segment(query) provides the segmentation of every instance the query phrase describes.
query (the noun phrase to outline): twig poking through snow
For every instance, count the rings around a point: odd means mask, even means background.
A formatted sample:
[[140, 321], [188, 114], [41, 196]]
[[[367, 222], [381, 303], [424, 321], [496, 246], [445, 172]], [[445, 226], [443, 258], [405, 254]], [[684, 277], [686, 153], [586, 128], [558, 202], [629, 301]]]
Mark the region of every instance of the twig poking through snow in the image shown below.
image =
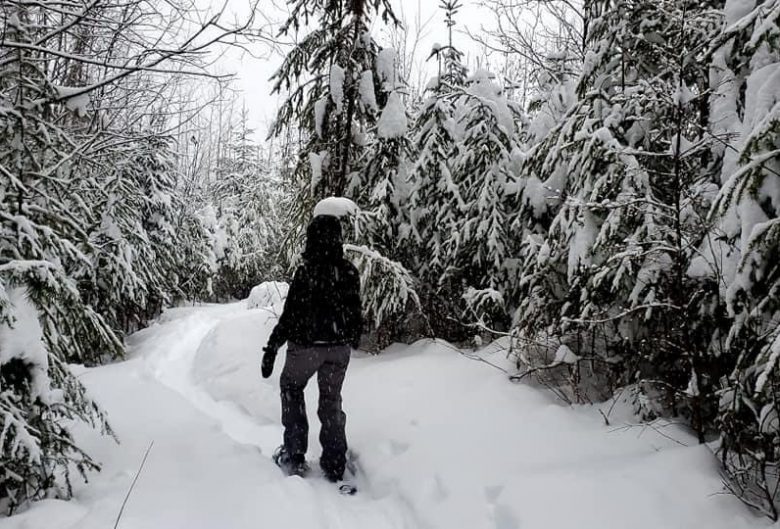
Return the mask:
[[144, 467], [154, 443], [153, 439], [149, 445], [147, 449], [137, 472], [132, 482], [124, 499], [116, 520], [114, 527], [114, 529], [117, 529], [126, 505]]

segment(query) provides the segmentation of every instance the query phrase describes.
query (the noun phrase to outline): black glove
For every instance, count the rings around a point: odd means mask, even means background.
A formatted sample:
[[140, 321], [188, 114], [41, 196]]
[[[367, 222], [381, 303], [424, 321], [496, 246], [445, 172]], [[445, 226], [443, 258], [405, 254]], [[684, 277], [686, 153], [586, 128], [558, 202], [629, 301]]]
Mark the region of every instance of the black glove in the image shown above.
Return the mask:
[[277, 352], [275, 349], [267, 345], [263, 350], [264, 354], [262, 358], [261, 369], [261, 373], [263, 378], [269, 378], [272, 373]]

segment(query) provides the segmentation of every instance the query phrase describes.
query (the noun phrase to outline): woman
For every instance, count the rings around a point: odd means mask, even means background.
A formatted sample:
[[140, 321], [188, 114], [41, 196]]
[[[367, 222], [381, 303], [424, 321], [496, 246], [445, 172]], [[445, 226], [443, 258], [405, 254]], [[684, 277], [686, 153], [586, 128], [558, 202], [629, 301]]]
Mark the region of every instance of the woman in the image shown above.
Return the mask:
[[288, 293], [283, 312], [266, 345], [262, 362], [262, 376], [267, 379], [271, 374], [277, 351], [282, 344], [288, 342], [286, 362], [280, 380], [284, 442], [273, 457], [278, 465], [289, 474], [304, 475], [309, 471], [305, 456], [308, 442], [308, 423], [305, 409], [304, 388], [311, 377], [317, 372], [320, 393], [318, 415], [321, 423], [320, 440], [322, 447], [320, 465], [326, 477], [333, 482], [342, 480], [345, 468], [347, 447], [345, 432], [346, 416], [342, 410], [341, 391], [352, 348], [357, 348], [361, 332], [362, 324], [359, 277], [356, 267], [344, 258], [342, 232], [339, 218], [328, 215], [318, 215], [309, 223], [303, 262], [296, 272]]

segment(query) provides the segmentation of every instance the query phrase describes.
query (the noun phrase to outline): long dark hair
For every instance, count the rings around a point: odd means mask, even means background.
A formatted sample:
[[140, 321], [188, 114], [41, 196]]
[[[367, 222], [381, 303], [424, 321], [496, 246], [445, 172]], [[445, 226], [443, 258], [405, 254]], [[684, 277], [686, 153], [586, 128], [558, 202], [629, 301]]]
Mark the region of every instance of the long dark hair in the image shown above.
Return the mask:
[[340, 221], [337, 217], [329, 215], [317, 215], [312, 220], [307, 229], [307, 236], [305, 249], [303, 253], [304, 260], [311, 264], [330, 263], [340, 261], [343, 257], [343, 237]]

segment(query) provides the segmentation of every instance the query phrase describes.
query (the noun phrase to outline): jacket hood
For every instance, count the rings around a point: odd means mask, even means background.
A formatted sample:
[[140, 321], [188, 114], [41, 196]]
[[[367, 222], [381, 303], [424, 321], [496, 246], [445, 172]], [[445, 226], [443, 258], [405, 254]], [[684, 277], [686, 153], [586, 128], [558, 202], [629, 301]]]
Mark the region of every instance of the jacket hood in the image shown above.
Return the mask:
[[307, 227], [307, 233], [306, 244], [303, 256], [307, 261], [331, 261], [343, 258], [343, 238], [341, 225], [339, 220], [336, 216], [328, 215], [316, 215]]

